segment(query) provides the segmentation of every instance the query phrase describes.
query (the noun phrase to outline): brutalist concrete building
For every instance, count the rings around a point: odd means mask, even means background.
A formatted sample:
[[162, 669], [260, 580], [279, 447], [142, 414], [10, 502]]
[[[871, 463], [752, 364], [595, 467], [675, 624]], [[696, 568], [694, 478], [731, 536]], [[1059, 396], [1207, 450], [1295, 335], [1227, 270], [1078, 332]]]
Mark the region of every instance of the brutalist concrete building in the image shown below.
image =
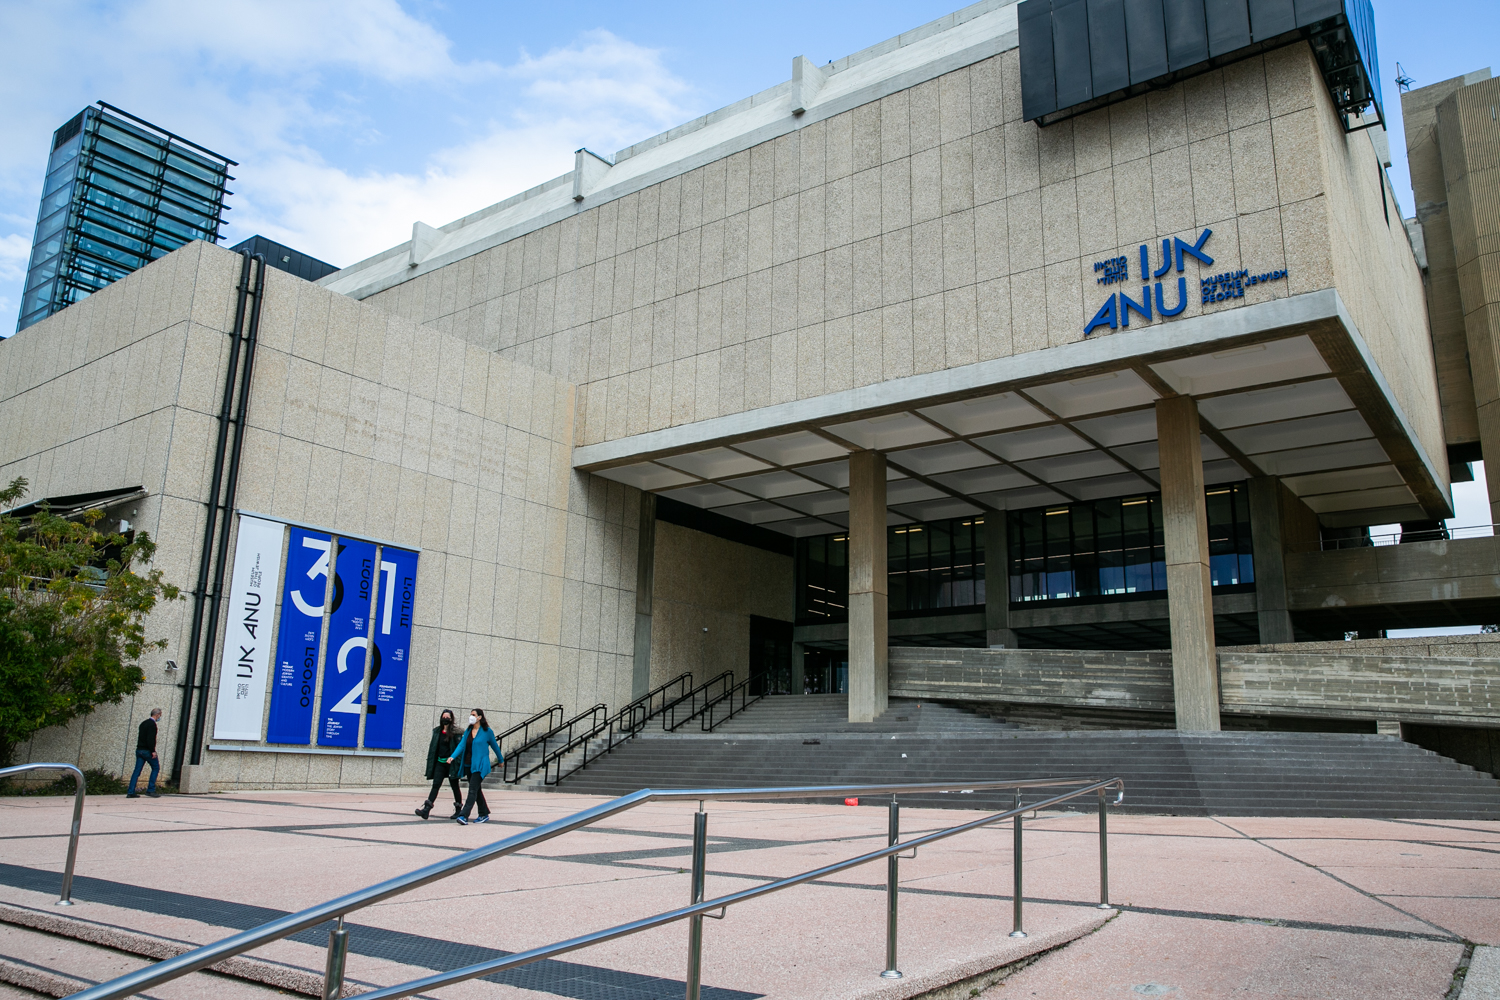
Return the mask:
[[787, 82], [609, 156], [580, 149], [572, 172], [439, 227], [415, 221], [411, 240], [312, 283], [202, 242], [188, 245], [0, 344], [0, 477], [28, 476], [37, 496], [104, 508], [159, 540], [158, 565], [196, 596], [157, 613], [152, 627], [170, 642], [135, 699], [38, 738], [23, 753], [121, 770], [132, 750], [130, 720], [160, 703], [179, 768], [212, 788], [416, 782], [438, 709], [479, 705], [520, 739], [577, 717], [576, 737], [665, 686], [646, 712], [678, 696], [846, 695], [849, 725], [880, 719], [893, 696], [963, 703], [1032, 727], [1404, 733], [1485, 767], [1500, 708], [1493, 638], [1377, 639], [1385, 628], [1500, 622], [1500, 553], [1494, 537], [1448, 537], [1452, 485], [1497, 442], [1494, 257], [1498, 85], [1477, 73], [1403, 95], [1418, 206], [1401, 205], [1386, 176], [1389, 142], [1368, 2], [987, 0], [824, 67], [798, 57]]

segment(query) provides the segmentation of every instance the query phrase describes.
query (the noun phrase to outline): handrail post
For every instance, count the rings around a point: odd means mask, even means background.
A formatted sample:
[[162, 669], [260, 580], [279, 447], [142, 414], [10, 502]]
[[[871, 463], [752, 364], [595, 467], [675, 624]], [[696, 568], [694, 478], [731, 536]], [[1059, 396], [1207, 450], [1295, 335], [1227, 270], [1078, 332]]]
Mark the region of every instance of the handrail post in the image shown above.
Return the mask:
[[1024, 938], [1028, 935], [1023, 929], [1023, 891], [1022, 850], [1023, 842], [1021, 806], [1021, 790], [1016, 788], [1013, 807], [1017, 810], [1013, 818], [1013, 931], [1008, 935], [1012, 938]]
[[[694, 824], [690, 903], [695, 904], [703, 901], [705, 890], [706, 862], [706, 814], [700, 801], [699, 810], [694, 816]], [[700, 1000], [703, 918], [700, 913], [689, 918], [689, 939], [685, 999], [690, 1000]]]
[[323, 991], [323, 1000], [338, 1000], [342, 995], [348, 944], [348, 931], [345, 925], [344, 915], [340, 915], [334, 927], [330, 929], [325, 972], [325, 981]]
[[[880, 973], [881, 978], [894, 980], [904, 977], [897, 967], [898, 902], [898, 855], [892, 854], [887, 859], [887, 923], [886, 946], [886, 969]], [[894, 795], [889, 803], [888, 846], [895, 846], [899, 841], [899, 803]]]
[[1100, 865], [1100, 902], [1097, 908], [1110, 909], [1109, 894], [1107, 841], [1107, 800], [1106, 789], [1102, 788], [1099, 791], [1099, 843]]
[[75, 792], [69, 844], [60, 897], [57, 906], [72, 906], [71, 893], [78, 847], [85, 794], [85, 779], [81, 771], [75, 767], [68, 767], [75, 782]]

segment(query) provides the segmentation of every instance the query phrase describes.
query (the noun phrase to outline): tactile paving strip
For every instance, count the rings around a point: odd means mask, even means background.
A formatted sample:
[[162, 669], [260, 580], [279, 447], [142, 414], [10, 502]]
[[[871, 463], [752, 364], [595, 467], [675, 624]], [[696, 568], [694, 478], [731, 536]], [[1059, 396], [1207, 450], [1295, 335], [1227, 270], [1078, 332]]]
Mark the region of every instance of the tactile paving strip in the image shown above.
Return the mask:
[[[523, 989], [581, 1000], [659, 1000], [683, 996], [686, 984], [682, 981], [556, 960], [546, 960], [482, 978]], [[287, 911], [156, 889], [85, 876], [75, 876], [72, 893], [76, 899], [198, 921], [241, 930], [287, 915]], [[506, 951], [357, 924], [348, 924], [350, 952], [422, 968], [445, 971], [512, 954]], [[0, 883], [33, 891], [54, 893], [60, 890], [60, 873], [0, 863]], [[702, 991], [703, 1000], [757, 1000], [761, 994], [704, 985]], [[327, 924], [292, 935], [289, 939], [321, 947], [327, 946]]]

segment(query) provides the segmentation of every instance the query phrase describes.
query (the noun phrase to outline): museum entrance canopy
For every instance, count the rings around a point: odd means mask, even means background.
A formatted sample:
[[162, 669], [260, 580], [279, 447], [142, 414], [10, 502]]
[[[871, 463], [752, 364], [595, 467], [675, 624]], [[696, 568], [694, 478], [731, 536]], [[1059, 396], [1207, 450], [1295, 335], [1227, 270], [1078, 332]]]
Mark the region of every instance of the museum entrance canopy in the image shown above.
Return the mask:
[[1077, 343], [782, 404], [577, 448], [573, 465], [599, 475], [793, 536], [826, 534], [848, 528], [848, 453], [872, 449], [887, 454], [889, 522], [920, 521], [1126, 495], [1160, 487], [1155, 400], [1175, 394], [1192, 395], [1200, 410], [1205, 481], [1227, 482], [1259, 475], [1276, 475], [1330, 527], [1449, 517], [1446, 473], [1423, 448], [1335, 290], [1326, 290], [1130, 331], [1094, 336]]

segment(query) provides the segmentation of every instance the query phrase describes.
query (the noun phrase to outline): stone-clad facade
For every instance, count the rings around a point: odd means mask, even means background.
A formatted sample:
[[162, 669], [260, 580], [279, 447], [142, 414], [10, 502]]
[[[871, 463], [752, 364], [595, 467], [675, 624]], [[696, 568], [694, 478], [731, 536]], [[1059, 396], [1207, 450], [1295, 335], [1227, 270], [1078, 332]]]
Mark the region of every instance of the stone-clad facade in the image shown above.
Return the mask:
[[[243, 510], [422, 549], [405, 728], [407, 748], [421, 749], [440, 708], [482, 705], [498, 724], [554, 702], [620, 704], [630, 696], [639, 492], [569, 469], [574, 389], [570, 385], [434, 329], [411, 322], [270, 269], [236, 506]], [[71, 495], [114, 486], [143, 485], [147, 496], [119, 513], [159, 542], [155, 566], [186, 589], [195, 577], [241, 257], [195, 242], [5, 342], [0, 377], [0, 478], [28, 477], [34, 497]], [[166, 659], [184, 660], [190, 605], [181, 601], [152, 614], [151, 636], [169, 640], [168, 650], [142, 660], [148, 683], [134, 696], [61, 729], [46, 730], [17, 759], [67, 759], [119, 773], [131, 765], [134, 726], [152, 706], [166, 709], [159, 746], [167, 759], [179, 726], [180, 678], [163, 670]], [[409, 752], [404, 759], [333, 755], [207, 752], [214, 784], [383, 784], [420, 781], [426, 755]]]
[[[1110, 720], [1216, 729], [1221, 714], [1312, 714], [1347, 727], [1401, 722], [1402, 703], [1323, 683], [1317, 656], [1265, 649], [1276, 667], [1247, 702], [1244, 671], [1224, 673], [1231, 644], [1321, 638], [1407, 624], [1500, 620], [1492, 538], [1368, 548], [1370, 525], [1436, 523], [1452, 514], [1448, 447], [1481, 434], [1473, 400], [1493, 398], [1493, 363], [1458, 393], [1454, 330], [1429, 334], [1433, 275], [1383, 171], [1381, 136], [1338, 113], [1308, 42], [1299, 39], [1044, 128], [1023, 119], [1015, 3], [988, 0], [822, 68], [799, 58], [792, 80], [606, 158], [579, 150], [576, 171], [438, 228], [416, 222], [412, 239], [314, 283], [269, 271], [236, 506], [242, 511], [421, 550], [403, 756], [218, 741], [202, 758], [214, 788], [417, 782], [437, 710], [480, 705], [502, 726], [559, 703], [567, 716], [601, 703], [614, 711], [674, 676], [778, 670], [777, 691], [849, 690], [851, 721], [873, 718], [939, 646], [992, 646], [956, 655], [977, 672], [1012, 669], [1036, 718], [1067, 711], [1099, 670], [1135, 692]], [[27, 476], [37, 498], [141, 486], [145, 495], [116, 512], [160, 541], [158, 566], [187, 586], [197, 571], [240, 257], [194, 243], [0, 345], [0, 477]], [[172, 605], [150, 623], [169, 642], [134, 699], [36, 739], [21, 752], [121, 770], [129, 763], [131, 721], [161, 704], [167, 747], [180, 729], [181, 689], [161, 667], [189, 646], [187, 605]], [[1423, 677], [1409, 650], [1363, 664], [1365, 686]], [[1408, 722], [1446, 720], [1427, 685]], [[1455, 715], [1492, 716], [1492, 698]]]

